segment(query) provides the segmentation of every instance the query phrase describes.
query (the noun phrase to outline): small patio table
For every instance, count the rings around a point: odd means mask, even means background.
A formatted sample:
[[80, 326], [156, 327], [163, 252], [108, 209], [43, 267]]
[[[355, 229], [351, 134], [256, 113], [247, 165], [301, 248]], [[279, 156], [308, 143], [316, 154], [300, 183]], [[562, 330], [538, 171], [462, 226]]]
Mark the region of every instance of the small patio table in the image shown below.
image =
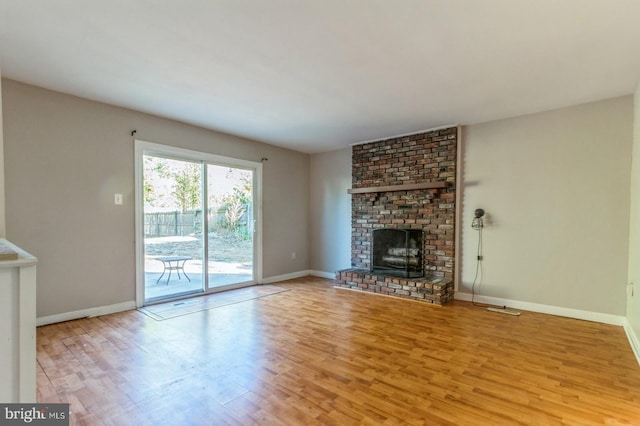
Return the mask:
[[180, 280], [180, 270], [182, 273], [190, 282], [190, 279], [187, 275], [184, 270], [184, 265], [187, 260], [191, 260], [193, 257], [183, 256], [169, 256], [167, 257], [157, 257], [156, 259], [162, 262], [164, 269], [162, 275], [158, 278], [157, 282], [159, 282], [165, 274], [166, 271], [170, 271], [169, 272], [166, 284], [168, 285], [171, 275], [172, 271], [176, 271]]

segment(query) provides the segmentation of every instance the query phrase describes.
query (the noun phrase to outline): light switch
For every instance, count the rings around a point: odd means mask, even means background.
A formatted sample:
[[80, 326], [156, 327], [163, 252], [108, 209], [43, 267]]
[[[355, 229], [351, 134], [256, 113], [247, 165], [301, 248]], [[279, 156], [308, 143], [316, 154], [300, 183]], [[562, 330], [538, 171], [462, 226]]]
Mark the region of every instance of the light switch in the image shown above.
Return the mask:
[[117, 192], [114, 196], [114, 203], [117, 205], [122, 205], [123, 203], [123, 195], [121, 194], [117, 194]]

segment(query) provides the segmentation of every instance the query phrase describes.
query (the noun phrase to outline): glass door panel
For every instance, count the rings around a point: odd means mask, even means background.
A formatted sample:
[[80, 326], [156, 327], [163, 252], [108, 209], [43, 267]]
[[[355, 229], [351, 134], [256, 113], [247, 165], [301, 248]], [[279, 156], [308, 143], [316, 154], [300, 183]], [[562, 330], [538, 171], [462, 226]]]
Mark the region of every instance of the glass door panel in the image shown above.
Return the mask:
[[160, 157], [149, 155], [143, 155], [143, 186], [144, 198], [143, 202], [144, 228], [144, 286], [145, 302], [173, 298], [205, 291], [205, 282], [203, 275], [203, 250], [202, 167], [202, 163]]
[[208, 289], [218, 289], [243, 283], [248, 283], [254, 281], [254, 237], [253, 190], [254, 174], [251, 170], [211, 164], [207, 164], [206, 168], [207, 172], [208, 232], [207, 258], [208, 278]]

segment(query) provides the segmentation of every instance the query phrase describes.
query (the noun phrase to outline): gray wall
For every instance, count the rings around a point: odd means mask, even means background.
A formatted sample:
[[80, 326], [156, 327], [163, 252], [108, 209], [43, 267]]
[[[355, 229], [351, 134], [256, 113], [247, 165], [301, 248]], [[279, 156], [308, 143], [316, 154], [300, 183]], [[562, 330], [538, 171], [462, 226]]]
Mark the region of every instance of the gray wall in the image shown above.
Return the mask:
[[310, 188], [311, 198], [310, 242], [311, 270], [331, 273], [350, 267], [351, 252], [351, 196], [347, 193], [347, 189], [351, 188], [351, 148], [311, 155], [311, 184]]
[[478, 233], [470, 227], [474, 209], [484, 208], [487, 216], [483, 233], [483, 255], [482, 282], [476, 289], [481, 295], [616, 315], [625, 315], [629, 219], [629, 202], [633, 108], [632, 95], [587, 104], [465, 127], [463, 131], [462, 198], [462, 272], [459, 291], [469, 293], [475, 276]]
[[[134, 148], [130, 130], [137, 129], [137, 139], [253, 161], [267, 157], [263, 170], [263, 274], [265, 278], [307, 270], [309, 266], [308, 242], [309, 198], [309, 156], [304, 154], [125, 109], [83, 99], [4, 79], [2, 83], [6, 185], [7, 238], [38, 257], [38, 317], [46, 316], [135, 300], [134, 205]], [[124, 206], [113, 205], [113, 193], [124, 193]], [[297, 259], [291, 260], [291, 251], [296, 251]]]
[[[0, 237], [6, 237], [5, 203], [5, 183], [4, 160], [4, 138], [3, 125], [2, 102], [2, 89], [1, 78], [0, 81]], [[1, 65], [0, 67], [0, 76], [1, 74]]]
[[[488, 211], [483, 241], [484, 266], [481, 285], [475, 290], [486, 296], [616, 315], [625, 315], [629, 219], [629, 202], [633, 109], [632, 96], [627, 96], [562, 109], [464, 127], [462, 138], [463, 151], [461, 192], [462, 196], [461, 292], [470, 293], [474, 274], [478, 233], [470, 227], [473, 209], [481, 207]], [[350, 149], [312, 155], [312, 216], [311, 269], [330, 272], [348, 266], [350, 239], [349, 212], [343, 186], [349, 187], [351, 178]]]
[[[350, 148], [311, 156], [132, 111], [53, 92], [5, 79], [2, 83], [5, 164], [7, 237], [40, 258], [38, 282], [38, 316], [43, 316], [134, 300], [133, 142], [129, 131], [137, 128], [139, 139], [255, 161], [268, 157], [264, 165], [264, 278], [311, 269], [330, 273], [350, 266], [350, 196], [345, 193], [351, 184]], [[620, 315], [625, 313], [633, 107], [631, 96], [574, 107], [464, 127], [462, 276], [460, 292], [470, 291], [476, 234], [469, 230], [469, 213], [478, 206], [486, 209], [489, 217], [484, 239], [485, 273], [480, 291], [483, 295]], [[125, 206], [114, 206], [113, 193], [125, 193]]]

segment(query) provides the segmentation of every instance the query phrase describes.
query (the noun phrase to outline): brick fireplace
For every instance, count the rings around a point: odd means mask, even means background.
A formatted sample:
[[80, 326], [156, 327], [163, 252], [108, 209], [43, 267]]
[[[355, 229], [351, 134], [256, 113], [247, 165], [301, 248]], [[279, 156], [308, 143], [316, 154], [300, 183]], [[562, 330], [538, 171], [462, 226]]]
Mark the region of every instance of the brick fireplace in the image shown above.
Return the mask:
[[[336, 282], [338, 286], [440, 304], [444, 304], [453, 298], [453, 285], [455, 238], [455, 210], [457, 151], [457, 126], [357, 145], [352, 147], [352, 190], [351, 268], [337, 272]], [[404, 229], [422, 232], [421, 254], [424, 273], [423, 277], [403, 277], [372, 271], [372, 234], [375, 229]]]

